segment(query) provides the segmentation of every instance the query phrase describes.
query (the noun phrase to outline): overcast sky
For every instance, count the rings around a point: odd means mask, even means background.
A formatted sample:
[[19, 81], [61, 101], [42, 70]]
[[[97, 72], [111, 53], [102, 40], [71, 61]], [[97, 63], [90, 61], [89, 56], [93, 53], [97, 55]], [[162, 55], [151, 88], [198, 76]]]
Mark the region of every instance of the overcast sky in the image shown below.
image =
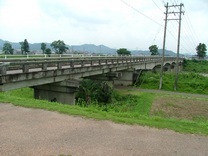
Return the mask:
[[[147, 50], [150, 45], [155, 44], [160, 48], [162, 48], [163, 42], [164, 22], [165, 14], [164, 16], [165, 9], [164, 4], [170, 3], [168, 5], [183, 3], [185, 13], [182, 17], [181, 42], [181, 47], [180, 51], [183, 53], [195, 53], [195, 48], [200, 42], [208, 45], [208, 0], [86, 0], [0, 0], [0, 39], [16, 42], [20, 42], [26, 39], [31, 43], [44, 42], [52, 42], [59, 39], [70, 45], [91, 44], [99, 45], [103, 44], [112, 48], [127, 48], [130, 50], [134, 49]], [[168, 26], [166, 48], [170, 50], [177, 51], [178, 20], [168, 21]], [[178, 18], [178, 14], [175, 14], [167, 18]], [[179, 11], [178, 8], [170, 8], [170, 11]]]

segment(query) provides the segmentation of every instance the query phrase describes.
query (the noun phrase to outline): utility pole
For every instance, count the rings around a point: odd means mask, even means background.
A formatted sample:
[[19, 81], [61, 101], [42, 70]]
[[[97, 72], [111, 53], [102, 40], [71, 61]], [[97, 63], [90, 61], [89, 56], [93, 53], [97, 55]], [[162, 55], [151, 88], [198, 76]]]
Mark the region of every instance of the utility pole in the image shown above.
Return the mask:
[[[164, 60], [165, 50], [166, 37], [167, 23], [168, 20], [179, 20], [179, 24], [178, 37], [177, 52], [176, 69], [176, 74], [174, 86], [174, 90], [177, 90], [178, 73], [179, 71], [179, 57], [180, 45], [180, 41], [181, 25], [181, 16], [182, 12], [184, 15], [184, 11], [183, 13], [182, 8], [184, 5], [182, 3], [179, 5], [170, 5], [169, 7], [168, 2], [166, 6], [165, 19], [164, 35], [163, 42], [163, 49], [161, 65], [160, 80], [160, 84], [159, 89], [163, 88], [162, 87], [162, 83], [163, 71]], [[168, 15], [170, 14], [175, 14], [173, 15], [179, 14], [179, 18], [173, 19], [168, 19]], [[168, 12], [169, 8], [176, 8], [176, 7], [178, 8], [179, 6], [179, 12], [174, 11]]]
[[164, 61], [165, 49], [166, 37], [167, 23], [168, 11], [168, 7], [169, 7], [167, 2], [167, 5], [164, 7], [166, 7], [165, 18], [165, 23], [164, 32], [163, 45], [162, 58], [161, 65], [160, 78], [160, 82], [159, 89], [163, 88], [162, 87], [163, 75], [163, 69]]
[[180, 41], [181, 27], [181, 19], [182, 21], [181, 16], [182, 12], [184, 15], [184, 11], [183, 13], [182, 8], [184, 6], [181, 2], [180, 6], [179, 19], [179, 23], [178, 38], [177, 50], [177, 54], [176, 69], [176, 73], [174, 87], [175, 92], [177, 89], [178, 78], [179, 68], [179, 57], [180, 45]]

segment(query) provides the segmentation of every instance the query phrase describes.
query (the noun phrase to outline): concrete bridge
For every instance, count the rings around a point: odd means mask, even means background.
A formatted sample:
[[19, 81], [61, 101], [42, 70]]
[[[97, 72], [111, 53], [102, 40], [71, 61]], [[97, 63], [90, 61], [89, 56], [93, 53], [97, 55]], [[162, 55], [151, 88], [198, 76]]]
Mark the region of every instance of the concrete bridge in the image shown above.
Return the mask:
[[[76, 88], [79, 86], [79, 80], [82, 78], [90, 78], [103, 79], [111, 81], [115, 85], [131, 85], [138, 77], [141, 70], [156, 70], [156, 71], [161, 69], [161, 57], [155, 56], [144, 57], [144, 56], [131, 56], [127, 57], [99, 57], [71, 58], [57, 58], [49, 59], [51, 58], [35, 59], [0, 59], [0, 92], [26, 87], [30, 87], [34, 88], [34, 94], [35, 98], [40, 99], [45, 99], [51, 101], [55, 101], [59, 102], [64, 103], [74, 104], [74, 100]], [[170, 71], [175, 71], [176, 58], [174, 57], [165, 57], [163, 69]], [[183, 59], [181, 57], [179, 60], [179, 71], [182, 67]]]

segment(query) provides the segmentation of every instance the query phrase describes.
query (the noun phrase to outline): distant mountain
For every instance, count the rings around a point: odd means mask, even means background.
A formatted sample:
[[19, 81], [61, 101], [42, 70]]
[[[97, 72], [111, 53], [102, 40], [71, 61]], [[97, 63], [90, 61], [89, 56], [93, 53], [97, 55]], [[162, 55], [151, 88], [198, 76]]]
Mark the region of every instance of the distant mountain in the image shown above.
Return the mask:
[[[134, 55], [150, 55], [151, 54], [149, 50], [133, 50], [132, 53]], [[169, 50], [165, 50], [165, 56], [175, 56], [178, 55], [174, 52]], [[158, 50], [160, 55], [162, 55], [162, 49], [160, 49]]]
[[[90, 53], [90, 54], [94, 53], [99, 54], [97, 53], [108, 54], [116, 54], [117, 49], [115, 49], [108, 47], [104, 45], [85, 44], [84, 44], [82, 45], [70, 45], [72, 46], [67, 45], [68, 49], [69, 47], [69, 52], [75, 52]], [[0, 50], [2, 50], [3, 45], [6, 41], [7, 42], [11, 43], [13, 48], [17, 50], [20, 50], [20, 44], [15, 42], [11, 42], [0, 39]], [[32, 51], [42, 52], [41, 51], [41, 43], [32, 43], [34, 44], [29, 43], [30, 49]], [[134, 55], [150, 55], [150, 52], [147, 50], [131, 50], [131, 54]], [[174, 51], [166, 50], [165, 53], [166, 56], [176, 56], [176, 53], [172, 52]], [[47, 47], [50, 48], [50, 43], [46, 43]], [[159, 53], [162, 54], [162, 49], [159, 49]]]
[[104, 45], [99, 45], [97, 46], [93, 44], [84, 44], [82, 45], [75, 45], [69, 46], [70, 51], [73, 52], [77, 51], [78, 52], [94, 53], [110, 54], [116, 54], [117, 49], [113, 49], [108, 47]]

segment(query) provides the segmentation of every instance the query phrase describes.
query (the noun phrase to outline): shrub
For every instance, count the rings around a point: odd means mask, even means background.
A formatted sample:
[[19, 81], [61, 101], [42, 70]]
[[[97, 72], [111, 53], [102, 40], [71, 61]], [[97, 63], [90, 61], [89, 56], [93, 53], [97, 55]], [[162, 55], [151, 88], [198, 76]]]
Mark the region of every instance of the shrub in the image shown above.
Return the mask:
[[95, 80], [85, 79], [81, 82], [76, 95], [76, 100], [78, 105], [82, 105], [83, 107], [83, 102], [85, 103], [84, 105], [86, 106], [92, 103], [92, 101], [98, 103], [96, 102], [104, 104], [111, 102], [113, 89], [112, 88], [107, 82], [103, 81]]

